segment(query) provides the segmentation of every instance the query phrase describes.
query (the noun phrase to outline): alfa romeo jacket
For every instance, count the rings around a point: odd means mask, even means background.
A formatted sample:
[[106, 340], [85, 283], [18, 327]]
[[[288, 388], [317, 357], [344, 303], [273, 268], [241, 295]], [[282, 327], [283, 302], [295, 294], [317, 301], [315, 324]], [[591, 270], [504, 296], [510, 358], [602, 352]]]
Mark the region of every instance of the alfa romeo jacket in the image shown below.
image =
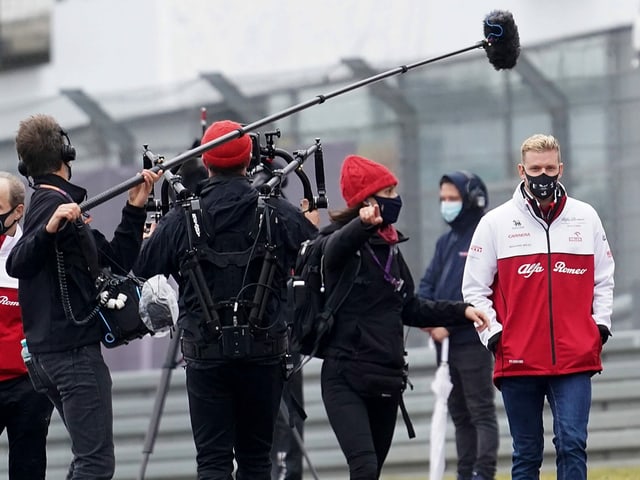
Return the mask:
[[20, 307], [18, 299], [18, 280], [7, 275], [5, 266], [7, 257], [12, 248], [22, 235], [22, 229], [18, 226], [14, 236], [0, 235], [0, 382], [21, 376], [27, 373], [21, 354], [21, 347], [20, 340], [24, 337]]
[[560, 375], [587, 371], [598, 372], [602, 370], [600, 355], [602, 346], [597, 324], [609, 328], [613, 299], [614, 275], [614, 260], [599, 216], [590, 205], [564, 195], [559, 208], [550, 222], [543, 220], [525, 197], [521, 183], [509, 201], [489, 212], [481, 219], [472, 239], [464, 272], [462, 289], [465, 300], [488, 313], [491, 327], [479, 335], [486, 346], [490, 337], [501, 334], [496, 350], [494, 381], [498, 383], [500, 377], [534, 375]]

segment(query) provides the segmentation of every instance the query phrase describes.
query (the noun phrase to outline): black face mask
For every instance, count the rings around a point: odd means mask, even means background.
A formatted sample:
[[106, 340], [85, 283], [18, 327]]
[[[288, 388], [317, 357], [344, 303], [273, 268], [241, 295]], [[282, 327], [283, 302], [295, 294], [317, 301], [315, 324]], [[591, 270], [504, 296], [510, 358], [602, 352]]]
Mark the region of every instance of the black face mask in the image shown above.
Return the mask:
[[536, 176], [531, 176], [525, 173], [527, 180], [529, 190], [533, 196], [540, 200], [545, 200], [553, 196], [557, 186], [558, 175], [550, 176], [543, 174]]
[[381, 197], [373, 195], [374, 199], [375, 198], [380, 208], [380, 213], [383, 219], [383, 224], [392, 224], [396, 222], [399, 216], [400, 211], [402, 206], [402, 201], [399, 195], [393, 198]]
[[18, 220], [17, 219], [13, 221], [10, 225], [6, 226], [5, 227], [5, 222], [8, 217], [12, 214], [17, 207], [18, 206], [14, 206], [12, 209], [7, 212], [3, 214], [0, 214], [0, 235], [4, 235]]

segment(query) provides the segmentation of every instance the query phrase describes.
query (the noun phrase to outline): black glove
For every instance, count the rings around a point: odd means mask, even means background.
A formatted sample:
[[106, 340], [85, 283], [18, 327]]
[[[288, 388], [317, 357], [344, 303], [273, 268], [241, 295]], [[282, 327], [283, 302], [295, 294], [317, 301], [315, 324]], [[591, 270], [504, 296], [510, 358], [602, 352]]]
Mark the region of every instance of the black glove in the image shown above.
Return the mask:
[[599, 325], [597, 325], [601, 339], [602, 346], [603, 345], [607, 342], [608, 338], [612, 335], [610, 331], [607, 326], [598, 324]]
[[487, 349], [492, 352], [495, 357], [495, 355], [496, 351], [498, 342], [500, 341], [502, 332], [499, 332], [488, 339], [487, 345]]

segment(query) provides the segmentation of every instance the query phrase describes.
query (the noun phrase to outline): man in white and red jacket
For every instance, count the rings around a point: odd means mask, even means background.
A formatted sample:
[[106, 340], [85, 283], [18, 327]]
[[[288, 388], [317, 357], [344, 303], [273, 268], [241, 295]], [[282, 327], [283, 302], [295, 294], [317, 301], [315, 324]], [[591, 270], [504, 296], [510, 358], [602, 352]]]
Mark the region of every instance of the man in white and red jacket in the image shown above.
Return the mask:
[[8, 254], [23, 234], [18, 222], [24, 213], [25, 187], [17, 177], [5, 172], [0, 172], [0, 433], [6, 429], [9, 446], [9, 480], [45, 479], [46, 469], [46, 438], [53, 405], [45, 395], [35, 391], [29, 379], [25, 365], [21, 356], [21, 341], [24, 337], [20, 307], [18, 300], [18, 281], [7, 274], [5, 265]]
[[567, 196], [564, 188], [558, 181], [564, 171], [557, 139], [549, 135], [534, 135], [523, 142], [518, 170], [521, 181], [510, 200], [486, 214], [480, 222], [471, 241], [463, 278], [462, 290], [465, 301], [488, 313], [491, 321], [490, 329], [480, 333], [481, 340], [495, 355], [494, 382], [501, 391], [513, 441], [512, 480], [538, 479], [543, 457], [543, 412], [545, 396], [550, 405], [554, 420], [554, 440], [558, 478], [587, 479], [587, 427], [591, 402], [591, 375], [602, 370], [600, 351], [610, 334], [614, 281], [614, 260], [599, 216], [590, 205]]

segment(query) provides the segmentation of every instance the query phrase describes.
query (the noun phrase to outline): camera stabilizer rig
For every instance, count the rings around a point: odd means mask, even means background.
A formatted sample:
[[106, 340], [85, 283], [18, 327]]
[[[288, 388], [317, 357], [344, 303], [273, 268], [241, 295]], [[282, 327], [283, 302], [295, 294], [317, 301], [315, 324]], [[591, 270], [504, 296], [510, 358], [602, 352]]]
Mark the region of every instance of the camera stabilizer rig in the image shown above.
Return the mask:
[[[247, 302], [236, 298], [234, 302], [234, 319], [239, 303], [251, 306], [247, 324], [254, 325], [261, 324], [272, 289], [271, 284], [277, 268], [271, 231], [274, 213], [267, 199], [282, 195], [281, 188], [285, 178], [294, 171], [302, 182], [304, 195], [309, 202], [309, 210], [324, 208], [328, 205], [324, 183], [324, 163], [320, 138], [315, 138], [315, 144], [305, 150], [298, 150], [291, 154], [274, 146], [274, 137], [280, 137], [280, 130], [264, 134], [267, 140], [265, 148], [259, 145], [259, 135], [252, 135], [255, 151], [250, 168], [250, 174], [259, 193], [257, 211], [256, 242], [264, 238], [265, 256], [252, 302]], [[162, 174], [175, 193], [176, 203], [184, 209], [187, 225], [189, 248], [181, 271], [185, 272], [190, 283], [194, 289], [205, 318], [205, 332], [209, 338], [217, 338], [222, 334], [223, 344], [223, 354], [230, 358], [239, 358], [247, 355], [249, 335], [248, 326], [222, 327], [215, 305], [208, 288], [198, 258], [198, 251], [206, 247], [206, 237], [199, 197], [188, 190], [183, 184], [180, 176], [168, 169]], [[313, 195], [312, 184], [302, 168], [304, 161], [314, 154], [318, 195]], [[144, 144], [143, 163], [162, 168], [165, 157], [155, 155]], [[160, 212], [167, 211], [169, 207], [158, 203], [151, 195], [147, 204], [155, 217]], [[284, 158], [288, 163], [282, 168], [273, 168], [275, 157]], [[268, 180], [261, 182], [266, 176]], [[262, 230], [266, 233], [261, 237]]]

